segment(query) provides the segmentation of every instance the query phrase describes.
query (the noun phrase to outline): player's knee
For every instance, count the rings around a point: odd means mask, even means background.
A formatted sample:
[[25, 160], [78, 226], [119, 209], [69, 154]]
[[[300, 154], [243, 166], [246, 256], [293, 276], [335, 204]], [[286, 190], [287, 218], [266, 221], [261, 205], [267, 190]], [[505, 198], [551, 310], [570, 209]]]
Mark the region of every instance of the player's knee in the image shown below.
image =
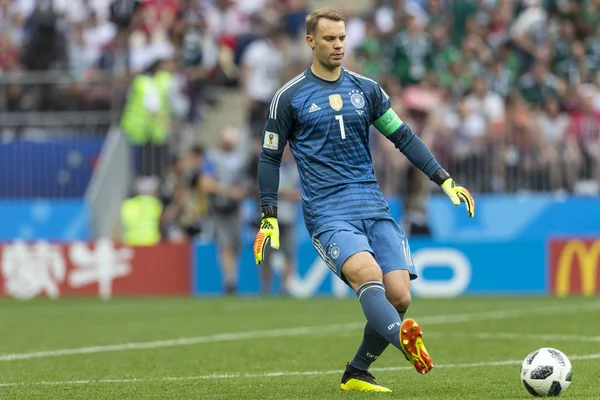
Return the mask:
[[349, 257], [344, 263], [342, 267], [342, 273], [344, 277], [355, 291], [366, 282], [373, 281], [383, 282], [383, 277], [381, 269], [371, 254], [363, 251], [364, 252], [359, 252]]
[[396, 293], [385, 292], [389, 302], [393, 305], [396, 310], [401, 311], [405, 311], [409, 308], [411, 301], [411, 296], [410, 291], [406, 290], [407, 291], [394, 292]]
[[383, 280], [381, 269], [376, 266], [378, 265], [364, 265], [350, 270], [344, 273], [345, 277], [350, 284], [354, 290], [358, 290], [363, 284], [367, 282], [374, 281], [382, 282], [382, 278]]

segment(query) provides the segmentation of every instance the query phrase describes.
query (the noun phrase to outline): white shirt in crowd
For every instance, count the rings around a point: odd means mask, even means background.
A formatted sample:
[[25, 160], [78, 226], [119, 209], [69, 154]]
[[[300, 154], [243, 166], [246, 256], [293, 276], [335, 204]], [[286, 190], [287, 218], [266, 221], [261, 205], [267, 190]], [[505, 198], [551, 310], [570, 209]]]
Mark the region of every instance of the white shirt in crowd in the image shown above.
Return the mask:
[[566, 135], [570, 123], [568, 115], [563, 113], [559, 114], [556, 118], [552, 118], [545, 113], [544, 113], [539, 116], [539, 120], [540, 126], [541, 131], [549, 143], [554, 144], [563, 139]]
[[244, 53], [242, 60], [243, 67], [248, 69], [248, 73], [244, 90], [250, 99], [266, 103], [269, 103], [281, 84], [281, 75], [283, 63], [283, 55], [282, 51], [273, 46], [268, 40], [258, 40], [250, 44]]
[[503, 121], [505, 118], [505, 106], [502, 97], [498, 94], [489, 90], [482, 99], [473, 94], [468, 96], [465, 100], [466, 101], [466, 105], [469, 109], [486, 117], [487, 121], [494, 123]]
[[[53, 4], [56, 11], [65, 15], [67, 19], [72, 22], [83, 22], [87, 17], [87, 11], [83, 5], [84, 4], [83, 0], [49, 0]], [[9, 10], [11, 14], [20, 14], [27, 17], [33, 12], [36, 4], [36, 0], [12, 0]], [[111, 0], [88, 0], [90, 7], [104, 19], [108, 18], [109, 7]]]

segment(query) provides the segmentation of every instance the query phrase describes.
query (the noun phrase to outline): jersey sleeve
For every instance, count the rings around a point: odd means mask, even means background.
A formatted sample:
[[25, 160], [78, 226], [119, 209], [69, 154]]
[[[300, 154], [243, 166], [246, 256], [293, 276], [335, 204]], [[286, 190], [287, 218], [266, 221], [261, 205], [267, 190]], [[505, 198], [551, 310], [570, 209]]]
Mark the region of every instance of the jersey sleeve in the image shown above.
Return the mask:
[[262, 146], [258, 168], [258, 181], [261, 205], [277, 206], [277, 196], [279, 185], [279, 170], [281, 162], [281, 158], [287, 141], [291, 134], [294, 124], [294, 115], [291, 105], [291, 99], [276, 94], [271, 103], [267, 120], [263, 133], [261, 142]]
[[371, 123], [373, 123], [385, 114], [391, 107], [391, 103], [389, 95], [381, 88], [379, 84], [373, 82], [370, 95], [371, 103], [371, 116], [370, 114]]
[[391, 107], [391, 101], [389, 96], [378, 84], [374, 83], [373, 86], [374, 87], [371, 93], [371, 122], [384, 136], [388, 137], [399, 129], [403, 124], [403, 122]]

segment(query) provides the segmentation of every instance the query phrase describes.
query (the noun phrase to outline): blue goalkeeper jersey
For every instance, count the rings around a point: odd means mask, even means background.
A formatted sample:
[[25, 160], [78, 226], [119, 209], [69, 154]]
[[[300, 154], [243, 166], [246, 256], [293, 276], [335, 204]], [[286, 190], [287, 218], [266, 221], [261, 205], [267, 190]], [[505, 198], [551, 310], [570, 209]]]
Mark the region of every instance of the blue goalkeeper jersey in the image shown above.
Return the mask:
[[[390, 109], [390, 98], [376, 82], [343, 68], [337, 81], [326, 81], [319, 78], [308, 69], [282, 87], [273, 98], [263, 136], [262, 156], [269, 156], [279, 161], [285, 145], [289, 145], [296, 161], [301, 181], [303, 211], [306, 227], [311, 235], [318, 233], [319, 227], [331, 221], [389, 217], [389, 207], [375, 178], [369, 142], [369, 126]], [[266, 205], [273, 202], [269, 200], [261, 187], [261, 203]]]

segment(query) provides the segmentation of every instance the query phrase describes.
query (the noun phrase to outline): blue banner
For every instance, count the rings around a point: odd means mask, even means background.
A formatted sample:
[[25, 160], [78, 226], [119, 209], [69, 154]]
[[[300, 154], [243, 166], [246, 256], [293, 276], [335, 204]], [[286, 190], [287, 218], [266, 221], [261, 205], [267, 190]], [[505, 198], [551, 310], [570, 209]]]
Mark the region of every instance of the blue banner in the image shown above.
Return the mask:
[[[526, 195], [475, 195], [476, 205], [476, 213], [474, 218], [469, 218], [463, 206], [455, 207], [445, 195], [433, 195], [428, 200], [428, 220], [433, 239], [440, 241], [453, 241], [466, 243], [529, 240], [542, 240], [552, 236], [600, 236], [600, 197], [564, 196], [545, 194], [528, 194]], [[391, 215], [396, 221], [401, 221], [403, 216], [402, 200], [397, 197], [387, 197]], [[256, 206], [249, 200], [245, 205], [245, 215], [248, 220], [256, 217]], [[243, 235], [249, 240], [256, 232], [247, 224]], [[300, 218], [298, 222], [299, 232], [305, 232], [304, 221]], [[299, 216], [302, 209], [299, 205]]]
[[102, 147], [105, 138], [81, 138], [64, 138], [38, 141], [20, 140], [0, 144], [0, 157], [2, 168], [0, 172], [0, 198], [38, 198], [63, 197], [78, 198], [83, 197]]
[[428, 203], [428, 215], [433, 237], [438, 240], [454, 240], [470, 242], [477, 241], [501, 241], [525, 239], [544, 239], [551, 235], [600, 235], [600, 197], [557, 196], [545, 194], [529, 194], [527, 195], [475, 195], [476, 213], [474, 218], [470, 219], [461, 207], [460, 211], [443, 195], [432, 196]]
[[501, 242], [481, 242], [465, 243], [458, 241], [437, 241], [422, 239], [414, 239], [410, 241], [413, 258], [419, 278], [412, 283], [413, 293], [417, 296], [456, 296], [464, 294], [481, 295], [546, 294], [547, 290], [546, 267], [546, 249], [544, 240], [532, 240]]
[[90, 217], [88, 205], [82, 200], [54, 200], [18, 201], [0, 201], [0, 241], [10, 241], [15, 239], [34, 240], [41, 239], [59, 241], [86, 240], [90, 238]]
[[[412, 294], [418, 297], [444, 296], [451, 297], [467, 294], [483, 295], [543, 294], [547, 293], [545, 244], [543, 240], [518, 241], [514, 242], [479, 242], [471, 243], [436, 241], [420, 239], [413, 239], [411, 243], [412, 255], [420, 277], [412, 283]], [[352, 291], [334, 275], [320, 259], [309, 241], [305, 239], [300, 242], [297, 250], [298, 258], [297, 274], [292, 280], [289, 290], [291, 295], [297, 297], [306, 297], [322, 295], [344, 296], [353, 295]], [[195, 290], [196, 295], [215, 295], [223, 293], [216, 247], [212, 244], [197, 244], [195, 250], [193, 279], [196, 283]], [[255, 266], [251, 244], [247, 243], [242, 249], [239, 267], [239, 291], [244, 294], [257, 294], [260, 290], [259, 272], [260, 266]], [[282, 261], [275, 259], [272, 266], [276, 272], [282, 270]], [[277, 291], [280, 283], [275, 273], [275, 291]]]
[[[432, 234], [432, 239], [414, 238], [410, 240], [413, 257], [420, 276], [412, 285], [413, 295], [418, 296], [456, 296], [466, 294], [548, 294], [546, 242], [551, 236], [600, 236], [600, 197], [559, 196], [542, 194], [528, 195], [476, 195], [476, 216], [470, 220], [463, 207], [456, 207], [443, 195], [432, 196], [428, 202], [428, 216]], [[351, 296], [351, 290], [332, 274], [318, 256], [300, 219], [297, 228], [298, 236], [297, 255], [298, 270], [289, 290], [293, 296], [302, 297], [320, 295]], [[216, 250], [213, 244], [199, 244], [195, 251], [196, 294], [222, 294], [221, 279]], [[260, 293], [259, 268], [254, 263], [251, 245], [256, 230], [247, 225], [244, 229], [244, 244], [240, 259], [239, 288], [242, 293], [253, 294]], [[396, 198], [389, 198], [392, 214], [398, 220], [402, 215], [401, 202]], [[255, 208], [249, 207], [245, 215], [253, 217]], [[275, 270], [281, 269], [282, 261], [274, 260]], [[277, 291], [279, 282], [275, 278]]]

